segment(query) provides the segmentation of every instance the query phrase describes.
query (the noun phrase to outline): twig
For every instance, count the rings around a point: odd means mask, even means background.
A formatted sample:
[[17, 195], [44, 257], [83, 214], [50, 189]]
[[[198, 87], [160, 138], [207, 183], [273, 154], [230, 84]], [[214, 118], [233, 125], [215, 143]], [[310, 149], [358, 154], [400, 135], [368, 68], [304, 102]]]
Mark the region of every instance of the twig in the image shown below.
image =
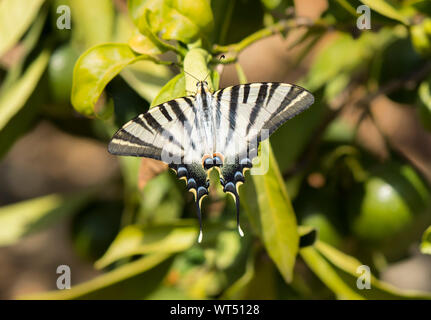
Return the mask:
[[213, 59], [211, 63], [221, 63], [225, 64], [237, 62], [237, 57], [240, 52], [253, 43], [257, 41], [270, 36], [289, 29], [302, 27], [306, 26], [307, 27], [322, 27], [327, 28], [326, 24], [320, 21], [314, 22], [307, 18], [297, 17], [293, 19], [285, 20], [281, 21], [269, 27], [260, 30], [254, 33], [240, 41], [240, 42], [228, 45], [219, 45], [215, 44], [213, 47], [212, 54], [215, 55], [228, 52], [233, 53], [233, 57], [228, 58], [221, 61], [217, 59]]

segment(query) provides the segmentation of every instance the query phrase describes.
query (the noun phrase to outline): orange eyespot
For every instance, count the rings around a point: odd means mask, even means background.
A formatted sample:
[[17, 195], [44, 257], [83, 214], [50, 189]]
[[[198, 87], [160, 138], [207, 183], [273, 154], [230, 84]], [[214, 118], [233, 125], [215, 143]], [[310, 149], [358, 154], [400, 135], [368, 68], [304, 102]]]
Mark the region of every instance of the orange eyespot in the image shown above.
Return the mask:
[[222, 162], [223, 164], [224, 162], [224, 156], [222, 154], [218, 153], [213, 153], [213, 157], [219, 157]]

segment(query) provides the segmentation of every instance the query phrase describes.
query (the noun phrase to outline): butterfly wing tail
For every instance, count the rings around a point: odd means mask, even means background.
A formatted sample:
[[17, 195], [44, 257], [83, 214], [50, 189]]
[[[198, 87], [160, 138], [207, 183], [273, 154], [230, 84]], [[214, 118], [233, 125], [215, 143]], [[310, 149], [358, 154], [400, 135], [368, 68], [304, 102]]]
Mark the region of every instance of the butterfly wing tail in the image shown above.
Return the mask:
[[187, 189], [194, 194], [195, 199], [196, 203], [197, 215], [199, 220], [200, 232], [199, 230], [198, 242], [201, 243], [203, 238], [202, 225], [202, 217], [201, 213], [202, 201], [208, 194], [209, 181], [206, 173], [202, 166], [202, 165], [193, 163], [191, 164], [171, 165], [170, 167], [176, 172], [179, 179], [184, 179], [187, 185]]
[[236, 207], [237, 226], [240, 236], [245, 236], [240, 226], [240, 206], [239, 187], [244, 181], [244, 175], [246, 170], [251, 168], [252, 164], [250, 159], [246, 158], [240, 159], [236, 158], [235, 161], [230, 162], [229, 159], [225, 159], [225, 163], [223, 165], [221, 169], [221, 176], [220, 181], [223, 187], [223, 191], [232, 195], [234, 199]]

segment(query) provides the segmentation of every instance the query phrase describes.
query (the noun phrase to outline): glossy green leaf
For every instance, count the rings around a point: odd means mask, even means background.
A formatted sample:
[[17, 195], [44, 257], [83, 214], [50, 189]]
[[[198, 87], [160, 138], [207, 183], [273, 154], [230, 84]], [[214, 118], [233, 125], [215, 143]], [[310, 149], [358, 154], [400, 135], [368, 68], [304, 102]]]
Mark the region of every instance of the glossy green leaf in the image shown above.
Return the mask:
[[[240, 190], [241, 194], [242, 203], [245, 208], [254, 227], [257, 231], [263, 242], [269, 255], [275, 263], [286, 282], [292, 281], [292, 275], [299, 244], [299, 237], [297, 229], [296, 218], [283, 180], [279, 170], [277, 162], [268, 141], [263, 141], [262, 146], [263, 154], [262, 158], [269, 157], [269, 166], [266, 174], [259, 174], [251, 175], [243, 186], [244, 190]], [[249, 179], [252, 178], [253, 184]]]
[[50, 51], [46, 49], [39, 54], [39, 55], [30, 65], [26, 70], [22, 77], [10, 86], [7, 91], [4, 91], [0, 97], [0, 131], [7, 123], [23, 106], [35, 88], [37, 84], [48, 64], [50, 56]]
[[0, 57], [15, 45], [31, 24], [38, 13], [40, 8], [44, 2], [44, 0], [2, 0], [0, 3]]
[[431, 294], [424, 292], [412, 290], [405, 290], [399, 289], [388, 283], [379, 280], [372, 275], [371, 276], [371, 290], [359, 290], [356, 285], [357, 280], [361, 273], [357, 272], [359, 266], [364, 265], [355, 258], [344, 253], [321, 241], [317, 241], [315, 245], [316, 250], [334, 267], [338, 275], [343, 279], [345, 283], [349, 284], [356, 293], [368, 299], [431, 299]]
[[77, 211], [85, 204], [88, 198], [88, 194], [81, 194], [72, 196], [51, 195], [24, 201], [18, 203], [0, 207], [0, 246], [10, 245], [27, 235], [37, 231], [60, 219]]
[[330, 289], [335, 293], [338, 299], [345, 299], [360, 300], [364, 298], [353, 291], [338, 275], [331, 265], [324, 259], [314, 247], [307, 247], [300, 250], [300, 254], [303, 259], [308, 266], [321, 281]]
[[111, 41], [114, 29], [115, 13], [112, 0], [99, 0], [90, 2], [86, 0], [74, 0], [70, 2], [73, 25], [72, 29], [74, 37], [79, 41], [81, 41], [85, 44], [86, 48], [105, 42]]
[[[190, 93], [196, 93], [196, 85], [197, 81], [208, 80], [209, 73], [210, 71], [207, 66], [211, 58], [210, 54], [206, 50], [199, 48], [193, 48], [187, 52], [184, 61], [184, 70], [187, 72], [185, 77], [186, 83], [186, 91]], [[214, 86], [212, 81], [207, 81], [209, 86], [210, 90], [214, 90]]]
[[22, 74], [23, 69], [25, 65], [27, 57], [37, 44], [45, 24], [48, 11], [42, 8], [31, 26], [28, 31], [23, 37], [19, 44], [21, 52], [20, 60], [11, 65], [8, 71], [7, 75], [3, 81], [0, 88], [0, 96], [6, 91], [10, 89]]
[[72, 104], [77, 111], [87, 116], [93, 116], [97, 114], [95, 106], [106, 85], [128, 65], [142, 59], [149, 58], [144, 55], [139, 55], [132, 51], [127, 44], [122, 44], [106, 43], [91, 48], [84, 52], [78, 60], [75, 66], [74, 71], [71, 99]]
[[180, 97], [186, 96], [185, 78], [183, 73], [180, 73], [170, 80], [160, 91], [154, 100], [152, 101], [151, 106], [155, 106], [170, 100]]
[[149, 37], [142, 34], [137, 30], [136, 30], [133, 36], [129, 39], [128, 43], [131, 48], [136, 52], [142, 54], [156, 55], [162, 53], [162, 50], [155, 44], [151, 40]]
[[422, 239], [421, 248], [421, 252], [425, 254], [431, 254], [431, 226], [427, 228], [427, 229], [424, 233]]
[[382, 15], [392, 19], [397, 20], [407, 25], [409, 24], [409, 22], [408, 18], [401, 14], [400, 10], [399, 9], [395, 7], [394, 2], [393, 2], [386, 0], [360, 0], [362, 3], [368, 6], [373, 10], [381, 14]]
[[171, 253], [183, 251], [191, 246], [195, 243], [198, 233], [196, 222], [184, 220], [176, 225], [156, 225], [147, 227], [143, 227], [135, 225], [131, 225], [126, 227], [120, 232], [103, 257], [96, 262], [96, 268], [102, 268], [120, 259], [134, 255], [140, 254], [157, 253]]
[[18, 298], [25, 299], [50, 300], [59, 300], [78, 299], [82, 300], [91, 299], [143, 299], [157, 288], [169, 269], [172, 262], [170, 254], [153, 254], [127, 264], [107, 273], [101, 275], [91, 280], [74, 286], [68, 290], [60, 290], [20, 297]]
[[162, 15], [164, 20], [161, 26], [162, 30], [162, 38], [169, 40], [178, 40], [186, 43], [190, 43], [196, 40], [200, 37], [205, 37], [213, 30], [213, 17], [209, 1], [205, 0], [165, 0]]
[[120, 74], [127, 83], [143, 98], [149, 102], [153, 101], [172, 76], [171, 72], [167, 66], [156, 64], [150, 61], [142, 60], [143, 61], [138, 61], [122, 70]]
[[[120, 232], [107, 251], [96, 263], [96, 268], [103, 268], [112, 263], [120, 259], [140, 254], [165, 253], [170, 253], [181, 252], [189, 248], [197, 242], [198, 231], [198, 225], [196, 220], [186, 220], [182, 219], [174, 223], [144, 226], [132, 225], [126, 227]], [[223, 226], [215, 224], [209, 224], [205, 226], [204, 242], [213, 239], [219, 232]]]
[[129, 7], [132, 17], [142, 34], [148, 35], [155, 44], [159, 41], [153, 37], [161, 34], [162, 38], [168, 40], [178, 40], [187, 43], [193, 42], [199, 38], [206, 38], [212, 30], [213, 26], [213, 17], [209, 1], [205, 0], [177, 0], [149, 1], [141, 1], [133, 0], [129, 2]]

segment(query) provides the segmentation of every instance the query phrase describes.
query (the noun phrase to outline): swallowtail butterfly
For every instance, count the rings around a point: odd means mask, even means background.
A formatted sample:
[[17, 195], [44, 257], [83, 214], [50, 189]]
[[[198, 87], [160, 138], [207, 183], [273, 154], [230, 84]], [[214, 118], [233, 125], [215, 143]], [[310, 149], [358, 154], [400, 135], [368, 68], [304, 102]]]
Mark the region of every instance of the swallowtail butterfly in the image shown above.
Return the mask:
[[202, 227], [201, 208], [202, 200], [208, 193], [209, 182], [208, 173], [210, 169], [215, 168], [220, 172], [220, 180], [224, 192], [232, 194], [236, 204], [238, 232], [243, 236], [239, 223], [239, 199], [238, 188], [244, 181], [244, 172], [252, 167], [252, 159], [256, 157], [259, 142], [265, 139], [285, 122], [306, 109], [315, 101], [312, 94], [299, 86], [281, 83], [254, 83], [238, 85], [211, 92], [206, 81], [198, 81], [196, 94], [168, 101], [155, 107], [131, 120], [115, 133], [108, 147], [110, 153], [116, 155], [146, 157], [166, 162], [176, 173], [179, 178], [186, 180], [188, 190], [194, 194], [200, 226], [198, 242], [202, 241]]

